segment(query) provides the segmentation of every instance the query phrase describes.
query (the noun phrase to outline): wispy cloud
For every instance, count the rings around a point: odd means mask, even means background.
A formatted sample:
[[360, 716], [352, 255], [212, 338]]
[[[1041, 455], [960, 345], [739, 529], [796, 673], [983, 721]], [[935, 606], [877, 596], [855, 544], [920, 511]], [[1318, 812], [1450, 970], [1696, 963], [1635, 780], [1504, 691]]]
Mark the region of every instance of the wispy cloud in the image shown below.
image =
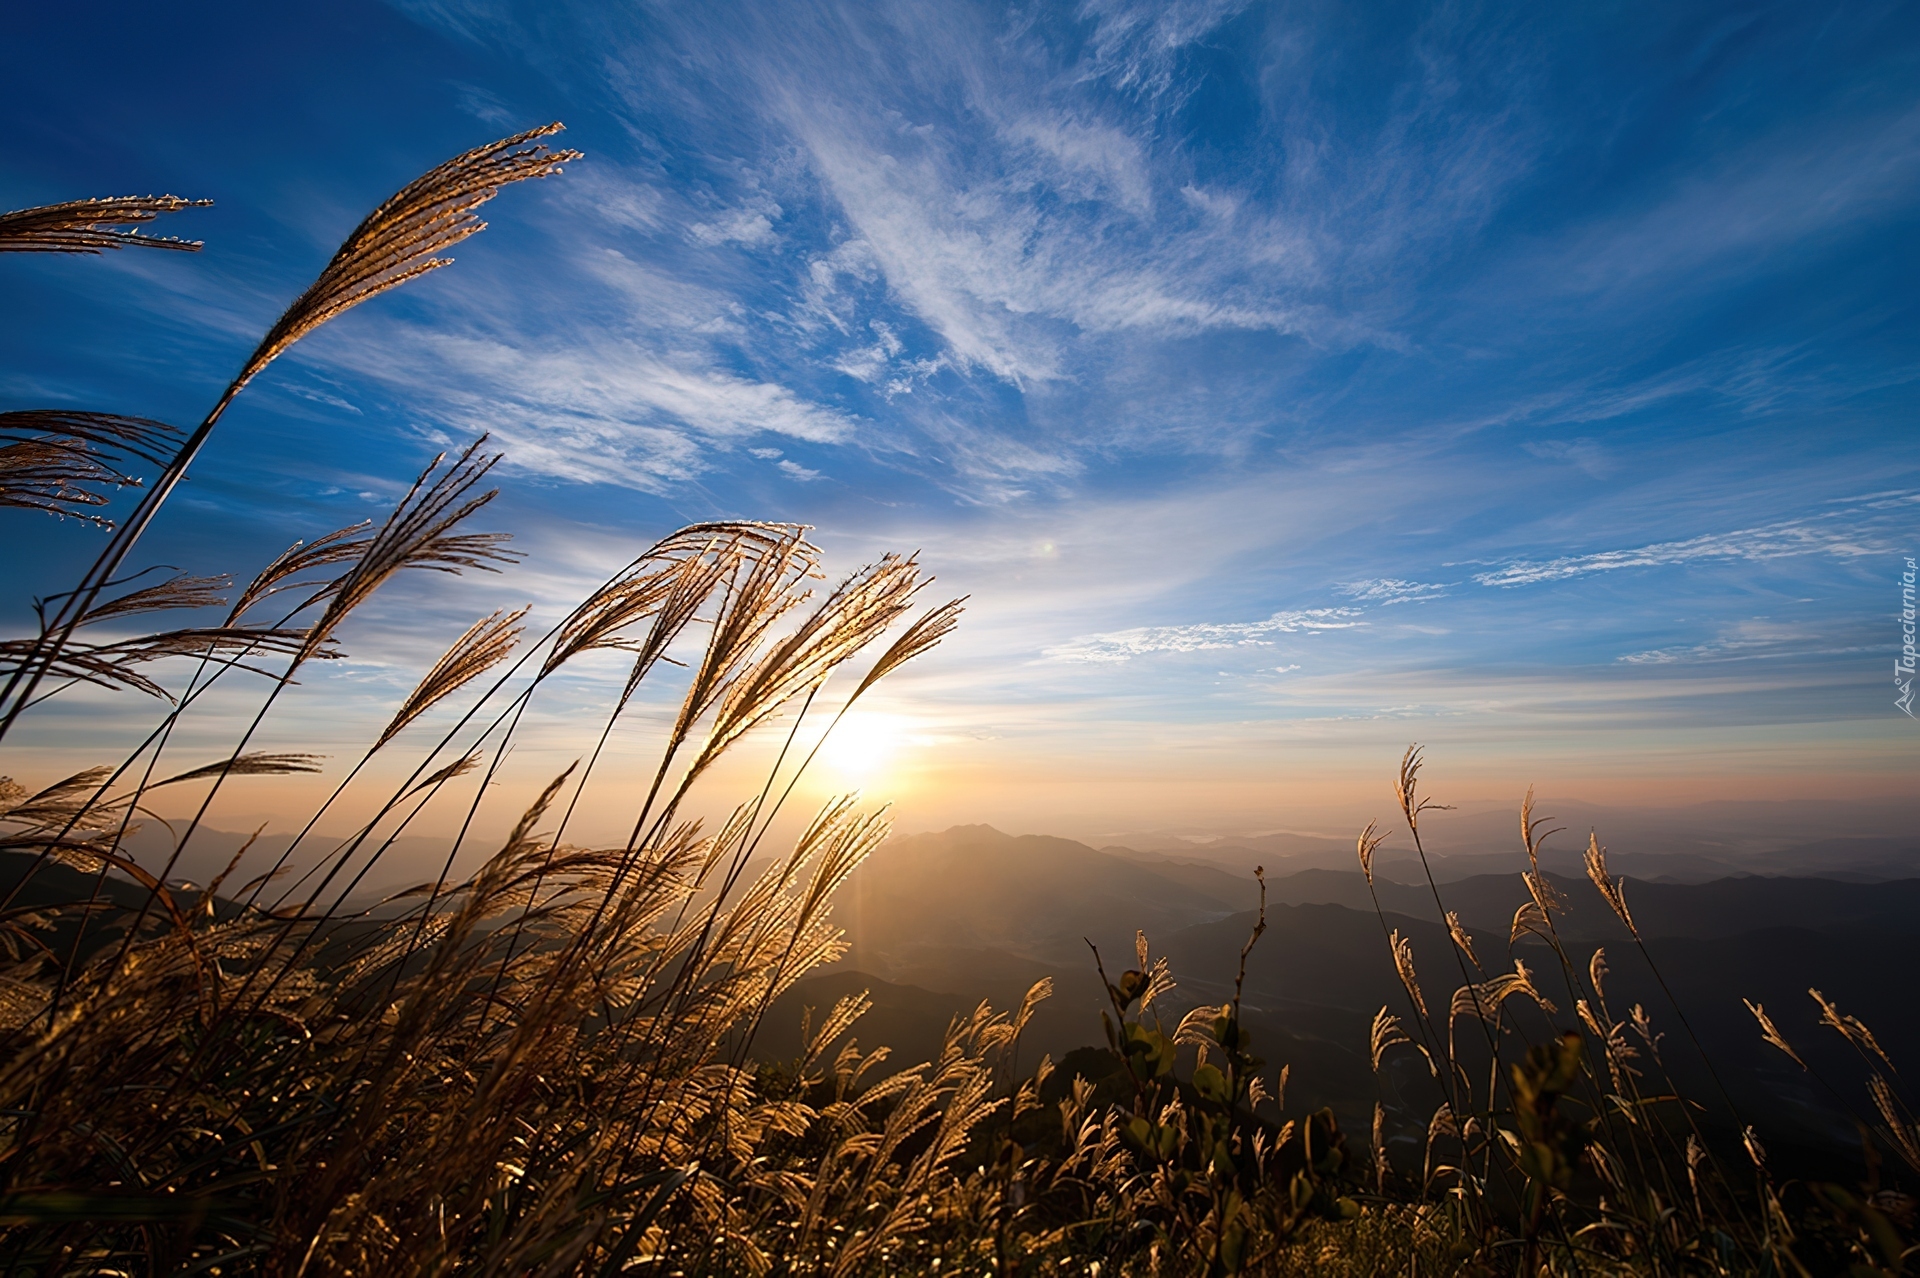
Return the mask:
[[1081, 15], [1092, 17], [1097, 22], [1091, 42], [1091, 57], [1082, 74], [1107, 79], [1118, 88], [1137, 91], [1156, 99], [1177, 91], [1183, 83], [1178, 76], [1180, 54], [1246, 8], [1250, 0], [1166, 0], [1160, 3], [1139, 3], [1134, 0], [1089, 0], [1081, 6]]
[[1449, 588], [1448, 584], [1415, 582], [1389, 578], [1380, 578], [1343, 583], [1338, 586], [1339, 593], [1362, 602], [1386, 605], [1446, 597]]
[[1804, 520], [1791, 520], [1769, 525], [1623, 549], [1544, 560], [1516, 560], [1473, 576], [1473, 580], [1488, 587], [1514, 587], [1627, 569], [1687, 564], [1705, 561], [1761, 561], [1816, 553], [1852, 559], [1887, 552], [1885, 541], [1860, 527]]
[[[1072, 376], [1067, 345], [1073, 333], [1106, 334], [1137, 330], [1177, 333], [1222, 329], [1324, 334], [1350, 342], [1360, 330], [1311, 301], [1259, 293], [1221, 278], [1222, 248], [1203, 233], [1140, 233], [1114, 220], [1146, 197], [1145, 179], [1119, 161], [1125, 150], [1112, 136], [1055, 122], [1043, 131], [1030, 120], [1021, 124], [1024, 138], [1044, 137], [1057, 145], [1038, 154], [1057, 166], [1046, 172], [1016, 152], [981, 172], [970, 171], [944, 150], [940, 136], [897, 132], [878, 136], [815, 99], [794, 108], [793, 127], [806, 144], [814, 167], [902, 304], [939, 335], [954, 360], [1020, 386]], [[1057, 202], [1082, 192], [1091, 164], [1103, 183], [1119, 179], [1116, 210]], [[1113, 252], [1115, 238], [1130, 241], [1127, 252]]]
[[458, 104], [461, 110], [481, 121], [494, 126], [511, 126], [517, 122], [517, 113], [500, 96], [483, 87], [467, 83], [454, 83]]
[[740, 376], [689, 352], [670, 354], [609, 335], [534, 344], [482, 333], [407, 331], [400, 350], [356, 342], [348, 358], [357, 371], [410, 391], [423, 415], [456, 432], [492, 431], [506, 447], [511, 467], [583, 483], [614, 483], [655, 492], [710, 469], [712, 448], [748, 443], [772, 435], [817, 444], [849, 443], [861, 433], [861, 423], [778, 384]]
[[767, 244], [775, 239], [774, 220], [783, 215], [780, 206], [771, 200], [761, 199], [742, 207], [728, 210], [713, 220], [694, 223], [687, 228], [688, 237], [697, 243], [707, 246], [735, 243], [751, 246]]
[[1616, 467], [1603, 446], [1591, 438], [1579, 438], [1574, 440], [1548, 439], [1527, 442], [1524, 446], [1529, 453], [1544, 460], [1572, 463], [1593, 479], [1605, 479], [1614, 473]]
[[1810, 644], [1818, 643], [1824, 636], [1807, 625], [1779, 623], [1756, 617], [1724, 628], [1716, 638], [1702, 643], [1641, 651], [1620, 656], [1617, 661], [1630, 665], [1669, 665], [1685, 662], [1803, 655]]
[[1364, 626], [1359, 609], [1322, 608], [1277, 612], [1265, 620], [1245, 623], [1203, 623], [1181, 626], [1145, 627], [1087, 636], [1045, 650], [1045, 657], [1072, 662], [1113, 663], [1155, 653], [1182, 653], [1268, 644], [1274, 634], [1315, 634]]
[[1597, 224], [1589, 236], [1563, 244], [1568, 253], [1553, 278], [1566, 289], [1600, 291], [1647, 285], [1666, 287], [1687, 273], [1705, 269], [1741, 269], [1753, 252], [1822, 235], [1906, 209], [1920, 165], [1920, 111], [1907, 105], [1892, 111], [1811, 118], [1767, 135], [1690, 173], [1652, 208]]

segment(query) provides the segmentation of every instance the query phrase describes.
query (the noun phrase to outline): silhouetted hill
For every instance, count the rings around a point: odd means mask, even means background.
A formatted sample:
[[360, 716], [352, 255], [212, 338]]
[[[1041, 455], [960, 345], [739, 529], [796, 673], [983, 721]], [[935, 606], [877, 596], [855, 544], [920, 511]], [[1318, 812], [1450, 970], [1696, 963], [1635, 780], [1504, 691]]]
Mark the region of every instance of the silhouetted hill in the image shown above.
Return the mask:
[[[1589, 829], [1597, 833], [1616, 871], [1648, 880], [1699, 882], [1747, 873], [1868, 880], [1920, 877], [1920, 826], [1920, 806], [1911, 800], [1862, 803], [1799, 801], [1772, 803], [1710, 803], [1671, 809], [1626, 809], [1567, 802], [1544, 803], [1535, 811], [1564, 832], [1546, 845], [1544, 868], [1567, 874], [1580, 874], [1580, 852]], [[1244, 872], [1261, 863], [1276, 875], [1307, 869], [1355, 869], [1353, 838], [1291, 832], [1206, 838], [1147, 833], [1102, 850], [1139, 859], [1166, 858], [1204, 862]], [[1428, 812], [1422, 821], [1423, 840], [1434, 876], [1440, 881], [1525, 869], [1517, 804], [1473, 804], [1465, 810]], [[1390, 826], [1375, 863], [1383, 872], [1404, 881], [1423, 876], [1405, 830]]]
[[[1208, 859], [967, 827], [888, 842], [854, 877], [836, 914], [853, 947], [840, 967], [806, 981], [778, 1011], [797, 1025], [798, 1008], [876, 981], [876, 1014], [923, 1058], [938, 1049], [938, 1023], [986, 998], [1010, 1008], [1034, 979], [1051, 975], [1058, 991], [1034, 1023], [1029, 1040], [1036, 1054], [1100, 1041], [1099, 1013], [1106, 1004], [1086, 942], [1098, 944], [1111, 976], [1133, 965], [1133, 934], [1143, 928], [1179, 983], [1161, 1011], [1170, 1023], [1194, 1005], [1227, 1000], [1258, 897], [1256, 882]], [[1567, 854], [1575, 872], [1547, 875], [1567, 903], [1556, 921], [1573, 963], [1583, 972], [1595, 946], [1606, 947], [1614, 1018], [1646, 1006], [1663, 1054], [1688, 1093], [1703, 1104], [1727, 1091], [1743, 1117], [1795, 1137], [1842, 1141], [1852, 1132], [1796, 1065], [1761, 1041], [1741, 998], [1761, 1000], [1807, 1058], [1849, 1078], [1845, 1044], [1818, 1025], [1807, 988], [1816, 986], [1873, 1027], [1896, 1060], [1920, 1062], [1920, 1023], [1911, 1017], [1910, 972], [1920, 969], [1920, 877], [1868, 884], [1823, 877], [1725, 876], [1701, 883], [1627, 881], [1626, 900], [1687, 1021], [1681, 1020], [1630, 936]], [[1268, 864], [1269, 929], [1248, 958], [1245, 1010], [1261, 1056], [1291, 1065], [1293, 1097], [1298, 1104], [1333, 1104], [1349, 1121], [1363, 1121], [1379, 1091], [1367, 1059], [1367, 1028], [1382, 1005], [1406, 1016], [1407, 998], [1392, 965], [1382, 930], [1397, 930], [1412, 943], [1429, 1007], [1445, 1009], [1463, 969], [1417, 861], [1375, 876], [1382, 918], [1347, 846], [1337, 869]], [[1573, 1003], [1551, 950], [1530, 938], [1508, 947], [1513, 912], [1526, 900], [1523, 854], [1503, 854], [1503, 871], [1441, 880], [1443, 907], [1460, 915], [1488, 972], [1511, 970], [1512, 954], [1523, 958], [1566, 1021]], [[1390, 1104], [1417, 1110], [1427, 1085], [1417, 1058], [1406, 1054], [1390, 1070]], [[1687, 1026], [1718, 1063], [1719, 1081], [1703, 1068]], [[1859, 841], [1839, 840], [1824, 850], [1837, 859]], [[1520, 1017], [1530, 1033], [1546, 1033], [1544, 1019]]]
[[[1626, 900], [1644, 936], [1713, 939], [1769, 927], [1832, 928], [1883, 922], [1898, 926], [1920, 920], [1920, 879], [1864, 884], [1826, 879], [1738, 876], [1695, 885], [1627, 880]], [[1515, 911], [1530, 898], [1518, 874], [1474, 876], [1442, 884], [1443, 903], [1471, 926], [1506, 935]], [[1269, 880], [1269, 900], [1297, 904], [1338, 904], [1366, 912], [1374, 908], [1365, 879], [1358, 871], [1313, 870]], [[1556, 918], [1560, 932], [1569, 940], [1626, 942], [1628, 931], [1602, 902], [1586, 878], [1550, 873], [1546, 876], [1566, 902], [1566, 912]], [[1438, 922], [1442, 917], [1427, 884], [1405, 884], [1377, 876], [1374, 887], [1383, 909]]]
[[1086, 954], [1083, 936], [1105, 946], [1130, 943], [1134, 928], [1167, 931], [1234, 912], [1242, 903], [1178, 881], [1133, 861], [1107, 855], [1073, 841], [1041, 836], [1010, 836], [983, 825], [893, 840], [854, 874], [837, 902], [836, 914], [861, 952], [896, 962], [925, 947], [1001, 949], [1024, 956], [1071, 962]]
[[[1665, 1062], [1686, 1094], [1705, 1106], [1727, 1094], [1742, 1119], [1802, 1140], [1850, 1141], [1854, 1128], [1810, 1075], [1761, 1040], [1742, 998], [1762, 1003], [1806, 1059], [1828, 1077], [1853, 1078], [1850, 1048], [1820, 1025], [1808, 989], [1816, 987], [1873, 1028], [1895, 1062], [1920, 1060], [1920, 1028], [1912, 1016], [1912, 972], [1920, 969], [1920, 931], [1909, 917], [1884, 917], [1871, 926], [1763, 927], [1710, 938], [1650, 937], [1647, 948], [1666, 982], [1664, 990], [1637, 946], [1608, 943], [1607, 996], [1615, 1018], [1623, 1021], [1637, 1004], [1647, 1009]], [[1245, 1000], [1248, 1024], [1271, 1040], [1322, 1045], [1306, 1055], [1289, 1057], [1301, 1095], [1357, 1115], [1374, 1096], [1365, 1045], [1371, 1016], [1382, 1005], [1407, 1018], [1410, 1006], [1382, 941], [1380, 919], [1339, 905], [1269, 906], [1269, 930], [1248, 958]], [[1234, 971], [1254, 917], [1248, 912], [1168, 936], [1162, 948], [1181, 984], [1177, 1007], [1230, 998]], [[1389, 913], [1384, 922], [1410, 940], [1428, 1004], [1440, 1015], [1461, 980], [1461, 961], [1440, 925]], [[1544, 995], [1568, 1012], [1573, 1000], [1549, 948], [1535, 941], [1516, 948]], [[1473, 947], [1490, 971], [1509, 969], [1505, 934], [1472, 930]], [[1424, 1085], [1416, 1060], [1402, 1056], [1396, 1083], [1417, 1093]], [[1567, 939], [1575, 969], [1584, 973], [1595, 943]], [[1477, 1028], [1470, 1019], [1460, 1025], [1470, 1056]], [[1520, 1024], [1543, 1034], [1544, 1021], [1523, 1015]], [[1692, 1040], [1695, 1035], [1715, 1066], [1709, 1072]], [[1725, 1120], [1724, 1102], [1713, 1120]]]
[[[233, 886], [267, 872], [290, 847], [294, 836], [291, 831], [254, 833], [223, 830], [203, 825], [195, 830], [184, 854], [175, 863], [169, 880], [204, 884], [223, 871], [244, 845], [248, 853], [228, 882]], [[396, 839], [367, 878], [356, 887], [348, 903], [350, 907], [362, 907], [439, 876], [450, 841], [407, 835]], [[157, 873], [169, 862], [176, 835], [163, 823], [151, 820], [135, 828], [123, 842], [122, 849], [149, 871]], [[346, 842], [341, 835], [310, 834], [289, 864], [294, 867], [286, 882]], [[471, 840], [463, 851], [462, 864], [468, 867], [496, 849]], [[379, 843], [368, 843], [354, 862], [356, 869]]]

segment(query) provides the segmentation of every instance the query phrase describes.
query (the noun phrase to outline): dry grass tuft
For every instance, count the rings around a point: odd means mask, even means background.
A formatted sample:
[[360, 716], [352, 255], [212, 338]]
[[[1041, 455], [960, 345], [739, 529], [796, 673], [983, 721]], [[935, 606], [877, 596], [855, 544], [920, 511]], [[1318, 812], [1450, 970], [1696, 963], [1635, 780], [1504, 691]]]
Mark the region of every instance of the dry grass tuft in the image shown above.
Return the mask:
[[[0, 739], [39, 698], [39, 686], [49, 675], [77, 677], [62, 661], [74, 633], [186, 472], [231, 402], [260, 371], [304, 336], [359, 303], [451, 262], [436, 254], [485, 228], [473, 211], [510, 183], [556, 173], [579, 153], [550, 150], [537, 140], [560, 130], [557, 123], [477, 148], [433, 169], [384, 202], [355, 229], [316, 280], [279, 318], [199, 425], [173, 451], [145, 495], [36, 637], [19, 651], [0, 690]], [[14, 485], [19, 502], [64, 510], [86, 504], [85, 485], [94, 472], [50, 470], [43, 443], [14, 458], [31, 481]], [[498, 556], [490, 544], [454, 545], [451, 539], [441, 547], [442, 565], [479, 566]], [[332, 631], [323, 619], [304, 654], [311, 658]], [[41, 224], [22, 213], [29, 238]], [[388, 571], [377, 557], [366, 562], [377, 571]], [[463, 457], [453, 470], [458, 476], [469, 459]]]
[[318, 652], [345, 618], [399, 572], [413, 568], [456, 574], [467, 568], [497, 571], [496, 565], [513, 562], [517, 555], [501, 548], [510, 534], [454, 532], [455, 528], [493, 500], [497, 489], [473, 495], [472, 491], [500, 459], [500, 455], [479, 452], [487, 438], [483, 435], [442, 471], [445, 454], [436, 456], [383, 524], [359, 548], [350, 570], [321, 589], [314, 601], [326, 603], [321, 616], [308, 630], [301, 659]]
[[511, 183], [555, 174], [582, 154], [571, 150], [552, 151], [537, 140], [564, 130], [557, 122], [473, 149], [427, 172], [381, 204], [354, 229], [316, 280], [289, 307], [261, 341], [226, 394], [229, 400], [245, 383], [304, 336], [361, 302], [453, 262], [437, 255], [486, 228], [474, 211]]
[[307, 753], [254, 752], [209, 763], [149, 785], [149, 790], [169, 785], [203, 779], [228, 776], [284, 775], [319, 772], [325, 756]]
[[129, 471], [122, 455], [161, 464], [180, 433], [164, 423], [137, 417], [63, 410], [26, 410], [0, 413], [0, 507], [35, 509], [109, 527], [112, 521], [87, 509], [107, 505], [112, 496], [104, 490], [140, 486], [141, 480]]
[[0, 213], [0, 252], [47, 252], [94, 255], [105, 250], [134, 246], [192, 252], [204, 246], [198, 241], [151, 235], [119, 228], [143, 226], [161, 215], [197, 207], [210, 207], [212, 202], [164, 195], [95, 198]]
[[432, 706], [490, 670], [511, 654], [525, 628], [520, 624], [529, 610], [527, 606], [511, 612], [499, 610], [477, 621], [461, 635], [413, 690], [378, 738], [375, 747], [383, 746]]
[[1360, 867], [1370, 889], [1374, 883], [1373, 861], [1378, 848], [1385, 840], [1385, 834], [1378, 831], [1375, 822], [1369, 822], [1356, 840], [1356, 848]]

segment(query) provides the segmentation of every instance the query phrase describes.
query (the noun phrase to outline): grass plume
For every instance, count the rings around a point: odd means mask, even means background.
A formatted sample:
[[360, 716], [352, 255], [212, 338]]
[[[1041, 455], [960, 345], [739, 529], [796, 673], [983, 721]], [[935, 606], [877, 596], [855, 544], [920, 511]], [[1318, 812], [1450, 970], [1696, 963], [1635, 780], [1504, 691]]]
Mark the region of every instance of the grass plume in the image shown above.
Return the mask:
[[204, 247], [200, 241], [153, 235], [132, 228], [141, 227], [163, 215], [191, 208], [209, 207], [213, 202], [163, 195], [92, 198], [0, 213], [0, 252], [40, 252], [92, 255], [129, 246], [192, 252]]

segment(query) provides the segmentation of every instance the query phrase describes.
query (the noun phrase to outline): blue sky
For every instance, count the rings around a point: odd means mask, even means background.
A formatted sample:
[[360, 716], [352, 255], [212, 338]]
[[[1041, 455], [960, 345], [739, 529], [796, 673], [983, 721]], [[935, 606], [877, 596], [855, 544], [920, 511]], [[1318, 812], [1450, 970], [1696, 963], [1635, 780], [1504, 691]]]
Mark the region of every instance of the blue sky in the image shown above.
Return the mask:
[[[490, 429], [509, 454], [495, 524], [516, 530], [528, 564], [498, 580], [427, 584], [371, 613], [341, 668], [287, 727], [352, 740], [477, 610], [530, 600], [548, 614], [677, 522], [726, 514], [808, 521], [837, 563], [911, 547], [974, 609], [949, 648], [900, 677], [874, 720], [908, 823], [980, 818], [1075, 833], [1108, 823], [1277, 824], [1288, 810], [1372, 800], [1405, 741], [1421, 739], [1466, 792], [1504, 795], [1529, 783], [1610, 801], [1905, 793], [1920, 757], [1920, 727], [1893, 708], [1899, 568], [1920, 542], [1915, 422], [1920, 274], [1920, 12], [1905, 4], [1578, 6], [1147, 4], [347, 3], [319, 6], [103, 6], [22, 14], [0, 59], [1, 205], [160, 189], [217, 201], [167, 227], [208, 241], [204, 254], [0, 261], [0, 395], [9, 407], [77, 405], [194, 421], [263, 330], [365, 211], [421, 170], [476, 143], [556, 118], [587, 157], [562, 178], [505, 192], [453, 268], [330, 325], [248, 390], [143, 549], [151, 561], [248, 572], [287, 542], [375, 512], [438, 447]], [[5, 607], [56, 588], [95, 544], [85, 529], [15, 515]], [[76, 753], [145, 712], [125, 698], [80, 698], [35, 724], [35, 749]]]

